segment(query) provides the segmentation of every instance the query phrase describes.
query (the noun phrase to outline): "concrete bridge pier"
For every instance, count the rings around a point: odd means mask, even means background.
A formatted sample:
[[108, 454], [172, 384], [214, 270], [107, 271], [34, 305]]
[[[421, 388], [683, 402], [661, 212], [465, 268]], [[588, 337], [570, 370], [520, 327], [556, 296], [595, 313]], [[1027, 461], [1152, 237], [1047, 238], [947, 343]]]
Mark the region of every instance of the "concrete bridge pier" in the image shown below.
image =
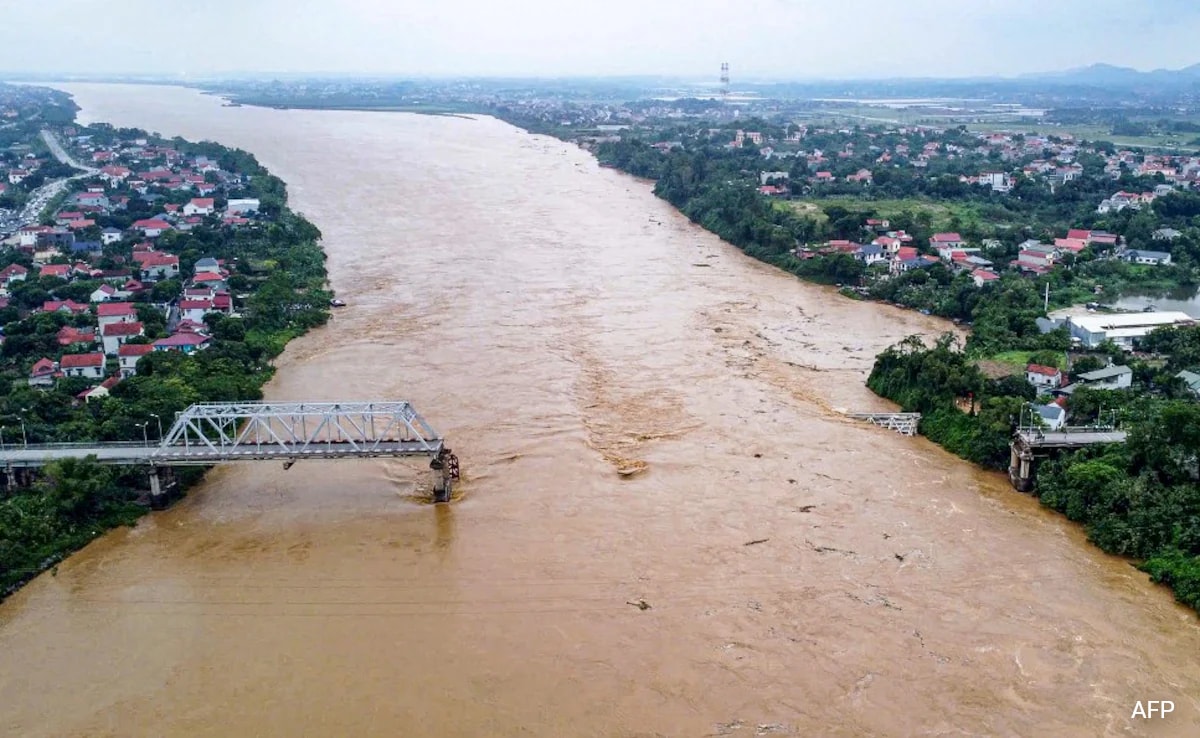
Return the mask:
[[1012, 486], [1017, 490], [1023, 492], [1028, 492], [1032, 489], [1036, 472], [1036, 461], [1030, 449], [1016, 440], [1011, 445], [1009, 475]]
[[37, 474], [37, 470], [29, 468], [7, 465], [3, 472], [3, 486], [7, 489], [12, 490], [29, 488], [33, 483]]
[[448, 503], [451, 498], [454, 482], [460, 477], [458, 457], [448, 448], [443, 447], [431, 462], [430, 467], [435, 473], [435, 479], [433, 493], [435, 503]]
[[150, 508], [156, 510], [162, 510], [166, 508], [178, 487], [178, 483], [172, 470], [168, 467], [151, 467], [149, 472], [150, 492]]

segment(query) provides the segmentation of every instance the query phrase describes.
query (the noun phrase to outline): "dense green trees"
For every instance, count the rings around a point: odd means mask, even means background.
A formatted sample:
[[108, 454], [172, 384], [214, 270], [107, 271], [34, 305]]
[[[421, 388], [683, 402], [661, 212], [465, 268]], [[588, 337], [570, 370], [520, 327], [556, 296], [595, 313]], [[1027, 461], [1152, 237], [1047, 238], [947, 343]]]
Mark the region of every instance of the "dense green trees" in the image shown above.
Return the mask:
[[[1126, 391], [1078, 388], [1069, 401], [1075, 424], [1120, 422], [1130, 435], [1125, 445], [1095, 447], [1041, 463], [1035, 493], [1044, 504], [1085, 525], [1091, 540], [1106, 551], [1138, 559], [1155, 580], [1171, 585], [1180, 601], [1200, 610], [1200, 406], [1194, 402], [1135, 395]], [[1025, 404], [1032, 399], [1032, 389], [1021, 377], [995, 381], [985, 380], [948, 334], [929, 346], [913, 336], [880, 354], [867, 383], [873, 391], [900, 404], [904, 410], [922, 412], [921, 433], [961, 457], [998, 470], [1007, 466], [1011, 436]], [[968, 397], [976, 412], [964, 412], [961, 402]]]
[[[85, 403], [76, 401], [75, 394], [93, 384], [83, 379], [62, 379], [52, 390], [30, 388], [25, 380], [33, 361], [62, 353], [56, 335], [63, 325], [92, 325], [93, 318], [62, 313], [38, 313], [20, 320], [20, 309], [40, 308], [45, 299], [69, 297], [85, 303], [99, 282], [83, 281], [67, 284], [59, 278], [31, 278], [13, 285], [9, 308], [0, 309], [5, 339], [0, 352], [0, 442], [142, 441], [145, 426], [152, 441], [159, 423], [168, 427], [176, 414], [195, 402], [261, 399], [263, 386], [273, 373], [271, 363], [290, 339], [328, 320], [330, 295], [325, 284], [325, 261], [316, 227], [287, 208], [284, 184], [261, 167], [252, 155], [210, 143], [192, 144], [176, 139], [175, 146], [188, 155], [205, 154], [247, 181], [235, 194], [260, 198], [266, 218], [249, 227], [234, 229], [209, 223], [187, 232], [174, 232], [159, 239], [158, 248], [179, 255], [184, 276], [190, 276], [194, 263], [203, 256], [223, 259], [235, 270], [229, 281], [249, 297], [237, 301], [240, 317], [212, 315], [207, 320], [215, 340], [210, 347], [191, 356], [173, 352], [152, 352], [138, 361], [138, 373], [113, 387], [108, 397]], [[110, 527], [133, 521], [143, 508], [137, 505], [138, 489], [146, 485], [144, 470], [120, 469], [74, 460], [48, 466], [34, 486], [0, 493], [0, 595]], [[165, 315], [161, 304], [180, 294], [181, 282], [177, 279], [159, 282], [135, 307], [150, 339], [165, 333]], [[124, 228], [141, 213], [136, 209], [106, 217], [106, 223]], [[110, 127], [97, 127], [95, 136], [113, 138], [117, 135]], [[126, 131], [122, 136], [149, 137], [144, 131]], [[10, 263], [28, 258], [10, 255]]]

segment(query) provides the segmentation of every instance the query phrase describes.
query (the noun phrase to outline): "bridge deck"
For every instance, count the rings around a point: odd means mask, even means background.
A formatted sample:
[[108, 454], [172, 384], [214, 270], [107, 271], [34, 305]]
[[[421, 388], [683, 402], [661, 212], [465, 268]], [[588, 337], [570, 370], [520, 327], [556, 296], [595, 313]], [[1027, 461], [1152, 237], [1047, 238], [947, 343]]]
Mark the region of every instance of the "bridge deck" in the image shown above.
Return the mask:
[[1124, 443], [1127, 436], [1125, 431], [1106, 430], [1097, 431], [1055, 432], [1022, 431], [1017, 434], [1021, 441], [1031, 448], [1079, 448], [1090, 445], [1099, 444]]
[[31, 445], [27, 447], [7, 448], [0, 452], [0, 466], [23, 467], [40, 467], [51, 461], [89, 456], [95, 456], [98, 463], [114, 465], [141, 465], [174, 466], [203, 465], [241, 461], [363, 458], [382, 457], [435, 456], [442, 446], [441, 440], [431, 441], [402, 441], [384, 442], [368, 447], [357, 446], [349, 442], [336, 442], [315, 444], [302, 449], [283, 449], [277, 446], [264, 445], [260, 447], [245, 445], [230, 449], [216, 450], [200, 446], [185, 447], [181, 446], [170, 447], [116, 444], [101, 444], [93, 446]]
[[377, 457], [436, 456], [443, 446], [443, 438], [405, 401], [318, 403], [254, 402], [196, 404], [181, 412], [159, 443], [113, 443], [0, 446], [0, 467], [37, 467], [56, 460], [94, 456], [99, 463], [158, 466], [204, 465], [240, 461], [367, 458]]

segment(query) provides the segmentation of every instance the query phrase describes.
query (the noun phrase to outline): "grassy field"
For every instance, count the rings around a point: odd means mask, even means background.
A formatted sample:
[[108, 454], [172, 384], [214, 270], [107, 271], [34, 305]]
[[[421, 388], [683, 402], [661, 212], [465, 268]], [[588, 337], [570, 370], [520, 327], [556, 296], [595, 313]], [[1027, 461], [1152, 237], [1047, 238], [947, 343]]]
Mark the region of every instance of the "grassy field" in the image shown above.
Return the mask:
[[812, 123], [869, 125], [873, 124], [926, 125], [940, 127], [966, 126], [970, 131], [985, 132], [1035, 133], [1041, 135], [1071, 135], [1081, 139], [1109, 141], [1118, 146], [1194, 151], [1200, 147], [1189, 143], [1196, 135], [1179, 133], [1142, 136], [1119, 136], [1112, 134], [1109, 126], [1084, 124], [1062, 125], [982, 110], [953, 113], [919, 107], [901, 108], [859, 104], [838, 104], [818, 108], [808, 113], [807, 118]]
[[893, 218], [904, 212], [915, 214], [924, 212], [929, 214], [934, 228], [948, 227], [950, 220], [956, 216], [963, 220], [979, 217], [972, 203], [937, 202], [913, 198], [876, 200], [848, 197], [833, 197], [828, 198], [784, 201], [777, 201], [777, 206], [791, 209], [803, 216], [822, 222], [828, 219], [821, 208], [832, 206], [840, 206], [851, 212], [858, 212], [876, 217], [888, 219]]
[[973, 131], [986, 132], [999, 131], [1028, 133], [1032, 132], [1042, 135], [1071, 135], [1080, 139], [1108, 141], [1118, 146], [1168, 149], [1194, 151], [1200, 147], [1187, 143], [1196, 138], [1196, 134], [1167, 134], [1143, 136], [1121, 136], [1113, 135], [1107, 126], [1082, 124], [1074, 125], [1059, 125], [1040, 123], [967, 123], [967, 128]]
[[[994, 362], [1016, 370], [1022, 373], [1030, 362], [1033, 355], [1039, 352], [1031, 351], [1005, 351], [988, 357], [987, 361]], [[1066, 356], [1064, 353], [1059, 352], [1059, 356], [1055, 365], [1060, 369], [1067, 369]]]

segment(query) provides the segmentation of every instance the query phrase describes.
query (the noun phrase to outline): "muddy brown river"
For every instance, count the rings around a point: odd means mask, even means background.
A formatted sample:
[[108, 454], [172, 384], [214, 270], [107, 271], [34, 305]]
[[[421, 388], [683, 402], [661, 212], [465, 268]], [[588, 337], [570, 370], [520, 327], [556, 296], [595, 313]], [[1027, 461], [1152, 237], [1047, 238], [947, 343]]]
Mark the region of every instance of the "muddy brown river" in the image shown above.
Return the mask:
[[[909, 334], [941, 332], [945, 326], [916, 314], [844, 299], [761, 265], [686, 221], [640, 182], [598, 166], [583, 150], [488, 119], [222, 107], [219, 100], [182, 89], [72, 85], [84, 118], [244, 147], [290, 183], [293, 205], [323, 229], [332, 284], [349, 304], [327, 326], [290, 345], [267, 392], [274, 399], [408, 399], [444, 434], [462, 461], [464, 478], [452, 506], [426, 505], [427, 471], [409, 461], [262, 463], [219, 468], [180, 505], [98, 540], [0, 605], [0, 733], [15, 736], [1016, 736], [1195, 735], [1200, 732], [1200, 628], [1195, 617], [1128, 564], [1089, 547], [1081, 531], [1009, 488], [1005, 478], [976, 470], [926, 442], [846, 420], [839, 411], [885, 408], [862, 384], [876, 352]], [[1176, 712], [1164, 719], [1130, 719], [1137, 700], [1173, 700]], [[644, 472], [623, 478], [616, 469], [640, 462]]]

